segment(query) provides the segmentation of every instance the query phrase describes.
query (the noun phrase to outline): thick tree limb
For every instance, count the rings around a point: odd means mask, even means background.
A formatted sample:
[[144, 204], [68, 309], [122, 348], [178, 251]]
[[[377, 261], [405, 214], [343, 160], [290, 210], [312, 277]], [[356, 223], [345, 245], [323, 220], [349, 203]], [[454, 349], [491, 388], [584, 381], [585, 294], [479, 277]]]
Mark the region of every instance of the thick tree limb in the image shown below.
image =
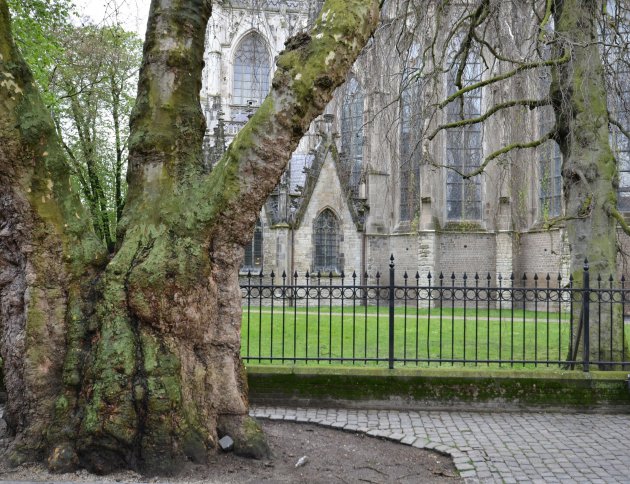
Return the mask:
[[608, 213], [615, 219], [624, 232], [628, 235], [630, 235], [630, 225], [626, 221], [622, 214], [615, 207], [610, 204], [608, 204], [606, 208]]
[[0, 0], [0, 103], [2, 111], [0, 118], [0, 223], [4, 233], [0, 240], [0, 319], [2, 326], [0, 349], [4, 362], [3, 374], [8, 396], [6, 416], [11, 431], [17, 434], [7, 457], [14, 463], [40, 457], [46, 446], [45, 437], [64, 374], [63, 359], [76, 326], [85, 323], [84, 307], [77, 296], [86, 291], [84, 284], [105, 260], [103, 246], [92, 233], [90, 220], [70, 182], [69, 171], [53, 122], [37, 91], [33, 77], [12, 40], [8, 8], [5, 0]]
[[[220, 218], [225, 237], [242, 244], [247, 242], [259, 210], [277, 183], [293, 151], [313, 120], [319, 115], [330, 100], [337, 86], [344, 82], [347, 72], [376, 27], [379, 11], [379, 3], [374, 0], [354, 0], [345, 2], [326, 2], [312, 32], [289, 41], [286, 48], [277, 61], [278, 69], [273, 79], [271, 92], [259, 109], [237, 136], [215, 169], [204, 183], [204, 198], [208, 207], [219, 207], [217, 214]], [[233, 223], [234, 214], [244, 210], [249, 210], [248, 222], [245, 227]]]

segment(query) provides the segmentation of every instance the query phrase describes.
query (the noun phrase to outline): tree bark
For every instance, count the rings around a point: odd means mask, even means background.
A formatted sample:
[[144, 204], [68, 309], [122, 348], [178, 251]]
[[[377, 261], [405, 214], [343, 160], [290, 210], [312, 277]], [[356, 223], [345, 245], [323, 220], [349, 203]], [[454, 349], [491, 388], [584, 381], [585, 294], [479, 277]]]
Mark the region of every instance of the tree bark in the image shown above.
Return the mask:
[[40, 458], [46, 450], [43, 438], [48, 429], [63, 377], [67, 341], [73, 337], [73, 328], [83, 320], [87, 308], [77, 297], [86, 290], [85, 283], [96, 268], [105, 261], [103, 248], [93, 233], [90, 220], [69, 182], [68, 170], [51, 120], [40, 99], [30, 72], [21, 58], [10, 36], [9, 15], [6, 3], [0, 1], [0, 108], [4, 114], [0, 118], [0, 308], [2, 334], [0, 348], [4, 363], [4, 377], [8, 398], [5, 416], [10, 430], [16, 434], [10, 457], [16, 463], [26, 459]]
[[[105, 269], [100, 269], [104, 248], [96, 240], [76, 196], [72, 197], [60, 150], [55, 151], [59, 173], [50, 174], [54, 195], [49, 197], [49, 184], [38, 179], [37, 191], [24, 183], [27, 167], [48, 164], [58, 143], [24, 65], [11, 45], [5, 0], [0, 0], [1, 76], [13, 63], [20, 66], [12, 78], [23, 94], [0, 89], [0, 102], [18, 118], [20, 113], [42, 113], [37, 127], [14, 118], [3, 124], [3, 135], [16, 146], [9, 152], [3, 142], [0, 187], [13, 191], [0, 220], [28, 221], [28, 233], [12, 233], [10, 240], [0, 239], [0, 276], [3, 306], [3, 355], [8, 354], [13, 366], [34, 368], [32, 380], [23, 372], [13, 377], [25, 392], [44, 385], [32, 399], [32, 411], [17, 409], [22, 395], [11, 391], [12, 410], [25, 424], [11, 426], [19, 436], [29, 427], [31, 439], [14, 452], [16, 459], [35, 458], [49, 452], [49, 467], [63, 471], [79, 464], [99, 473], [123, 466], [161, 474], [174, 471], [184, 458], [203, 461], [221, 433], [231, 433], [238, 453], [262, 457], [269, 451], [258, 425], [248, 417], [246, 376], [239, 356], [241, 311], [238, 275], [244, 245], [249, 241], [260, 208], [279, 179], [291, 155], [313, 119], [322, 112], [376, 26], [379, 14], [378, 0], [328, 0], [312, 34], [301, 34], [288, 41], [286, 51], [280, 55], [271, 93], [209, 176], [204, 174], [201, 147], [205, 125], [199, 102], [205, 30], [212, 6], [210, 0], [152, 0], [136, 107], [132, 115], [129, 148], [128, 196], [119, 228], [119, 248]], [[11, 355], [13, 341], [6, 341], [7, 328], [20, 327], [26, 333], [41, 326], [28, 319], [39, 307], [28, 300], [29, 284], [28, 262], [36, 257], [24, 253], [25, 241], [44, 261], [33, 277], [44, 289], [55, 338], [48, 338], [41, 352], [50, 364], [51, 379], [42, 378], [43, 364], [29, 356], [32, 341], [26, 338], [24, 353]], [[12, 127], [17, 125], [31, 128], [33, 161], [17, 156], [25, 151]], [[56, 207], [53, 221], [47, 223], [50, 203]], [[60, 394], [53, 390], [49, 382], [64, 383]], [[43, 135], [48, 143], [45, 157], [40, 146]], [[27, 87], [31, 104], [18, 107], [24, 100]], [[5, 300], [22, 299], [5, 309]], [[55, 223], [43, 231], [36, 224]], [[42, 193], [46, 202], [44, 213], [39, 200]], [[40, 419], [30, 418], [36, 409]]]
[[[596, 19], [602, 3], [589, 0], [556, 0], [554, 11], [555, 29], [562, 48], [570, 52], [570, 62], [554, 67], [551, 91], [557, 122], [557, 140], [563, 154], [563, 177], [567, 219], [567, 227], [571, 256], [571, 271], [576, 287], [582, 288], [584, 264], [587, 258], [593, 280], [599, 275], [606, 281], [617, 274], [617, 223], [610, 210], [617, 206], [618, 171], [610, 143], [605, 74], [600, 52]], [[612, 314], [609, 304], [592, 304], [590, 314], [590, 359], [604, 361], [621, 361], [624, 342], [622, 337], [623, 317], [617, 307]], [[580, 359], [583, 354], [583, 335], [578, 330], [579, 322], [573, 335], [574, 346]], [[599, 344], [599, 331], [604, 335], [606, 344]], [[610, 351], [609, 337], [613, 342], [613, 351]], [[611, 364], [602, 367], [613, 368]]]

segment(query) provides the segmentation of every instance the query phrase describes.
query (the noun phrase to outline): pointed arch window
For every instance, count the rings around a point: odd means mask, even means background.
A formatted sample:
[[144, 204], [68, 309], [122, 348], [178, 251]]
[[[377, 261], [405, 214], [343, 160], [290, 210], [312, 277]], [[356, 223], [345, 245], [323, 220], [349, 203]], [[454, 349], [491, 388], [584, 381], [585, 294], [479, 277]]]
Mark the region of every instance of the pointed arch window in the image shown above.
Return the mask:
[[558, 144], [554, 141], [549, 141], [541, 148], [542, 154], [539, 163], [539, 180], [540, 184], [539, 197], [539, 201], [542, 218], [547, 219], [559, 216], [562, 211], [562, 176], [561, 172], [562, 160], [562, 156]]
[[356, 78], [352, 77], [346, 83], [342, 104], [341, 127], [341, 148], [348, 185], [353, 195], [357, 197], [363, 163], [363, 147], [364, 141], [363, 122], [364, 97], [362, 88]]
[[251, 240], [245, 248], [244, 260], [242, 270], [258, 270], [262, 269], [263, 263], [263, 233], [261, 220], [259, 218], [256, 223], [253, 236]]
[[271, 69], [270, 56], [265, 42], [261, 35], [257, 33], [250, 33], [243, 38], [236, 49], [233, 67], [234, 71], [233, 82], [233, 103], [239, 105], [260, 105], [268, 93], [270, 88], [270, 77]]
[[[459, 173], [469, 173], [480, 166], [482, 155], [482, 125], [478, 123], [447, 129], [446, 144], [447, 165], [456, 170], [447, 170], [446, 190], [447, 206], [447, 220], [477, 220], [481, 219], [482, 196], [480, 175], [467, 179], [463, 178]], [[480, 116], [482, 103], [482, 89], [475, 89], [452, 101], [447, 107], [447, 119], [449, 123]], [[483, 69], [480, 55], [472, 50], [465, 61], [465, 65], [462, 74], [462, 83], [464, 87], [469, 86], [481, 80]], [[455, 59], [452, 63], [448, 75], [448, 94], [451, 95], [457, 91], [456, 81], [460, 67], [460, 59]], [[455, 48], [452, 52], [458, 52], [460, 48]]]
[[402, 78], [400, 96], [400, 142], [399, 165], [400, 207], [399, 218], [401, 222], [410, 221], [414, 216], [418, 206], [421, 152], [421, 143], [423, 120], [421, 97], [422, 92], [420, 79], [419, 75], [421, 71], [420, 64], [421, 47], [414, 43], [409, 50], [408, 56], [405, 60]]
[[[614, 137], [614, 147], [618, 170], [619, 180], [617, 208], [624, 212], [630, 212], [630, 139], [616, 127], [613, 129]], [[619, 92], [617, 104], [617, 115], [619, 123], [625, 128], [626, 132], [630, 129], [630, 96], [630, 69], [618, 72], [618, 78]]]
[[627, 3], [617, 0], [607, 0], [606, 5], [608, 17], [605, 22], [600, 23], [601, 29], [599, 34], [604, 63], [606, 71], [608, 110], [623, 129], [611, 124], [609, 136], [611, 147], [614, 153], [617, 164], [618, 176], [617, 209], [623, 212], [630, 213], [630, 140], [626, 134], [630, 129], [630, 53], [627, 47], [630, 40], [630, 8]]
[[338, 272], [339, 268], [339, 249], [340, 233], [338, 220], [334, 213], [329, 209], [324, 209], [317, 217], [314, 222], [313, 232], [314, 240], [314, 250], [313, 271], [320, 271], [324, 273], [331, 272]]
[[[549, 140], [542, 145], [538, 150], [539, 156], [538, 173], [539, 185], [539, 215], [540, 219], [545, 220], [555, 217], [560, 216], [562, 212], [562, 156], [559, 145], [553, 140]], [[539, 116], [539, 136], [541, 137], [552, 129], [555, 124], [555, 116], [552, 108], [550, 106], [542, 109]], [[542, 92], [548, 92], [551, 81], [551, 75], [548, 71], [541, 80], [542, 85], [541, 88]]]

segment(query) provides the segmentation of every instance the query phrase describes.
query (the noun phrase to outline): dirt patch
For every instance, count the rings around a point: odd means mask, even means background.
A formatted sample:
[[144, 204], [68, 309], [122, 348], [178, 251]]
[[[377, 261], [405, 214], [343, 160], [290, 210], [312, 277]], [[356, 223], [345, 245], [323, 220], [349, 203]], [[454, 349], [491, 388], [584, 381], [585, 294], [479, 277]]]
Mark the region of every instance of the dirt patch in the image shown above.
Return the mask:
[[[5, 463], [0, 463], [0, 480], [107, 482], [154, 482], [167, 481], [171, 483], [197, 482], [216, 483], [293, 483], [302, 482], [312, 484], [351, 483], [453, 483], [462, 482], [450, 458], [441, 454], [367, 436], [363, 434], [347, 432], [306, 424], [261, 420], [274, 454], [273, 460], [265, 461], [256, 461], [237, 457], [230, 453], [213, 455], [207, 465], [189, 465], [178, 475], [162, 479], [148, 479], [129, 471], [103, 476], [96, 476], [83, 471], [70, 474], [50, 475], [42, 465], [23, 466], [16, 469], [8, 469]], [[296, 468], [296, 463], [306, 455], [306, 463]]]

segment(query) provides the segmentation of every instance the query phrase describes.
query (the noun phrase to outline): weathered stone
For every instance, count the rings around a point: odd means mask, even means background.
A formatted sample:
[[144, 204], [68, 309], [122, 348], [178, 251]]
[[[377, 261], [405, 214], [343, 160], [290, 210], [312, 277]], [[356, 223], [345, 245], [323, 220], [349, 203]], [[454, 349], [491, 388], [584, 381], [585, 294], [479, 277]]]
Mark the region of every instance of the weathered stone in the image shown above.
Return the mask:
[[226, 435], [220, 439], [218, 443], [221, 450], [225, 452], [229, 452], [234, 450], [234, 442], [232, 438], [228, 435]]

